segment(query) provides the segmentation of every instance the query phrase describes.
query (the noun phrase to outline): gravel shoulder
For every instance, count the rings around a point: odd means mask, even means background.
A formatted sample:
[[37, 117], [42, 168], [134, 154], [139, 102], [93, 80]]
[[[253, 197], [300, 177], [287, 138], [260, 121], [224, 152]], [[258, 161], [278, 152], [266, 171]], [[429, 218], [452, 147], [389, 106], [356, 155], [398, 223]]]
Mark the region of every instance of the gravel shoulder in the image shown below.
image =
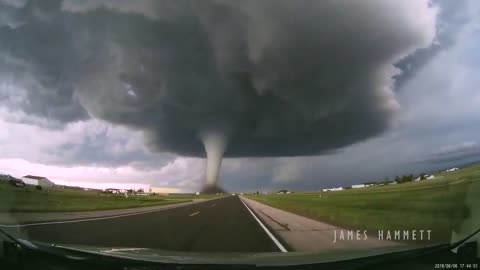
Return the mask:
[[[358, 250], [375, 248], [399, 246], [403, 244], [397, 242], [382, 240], [370, 237], [365, 240], [362, 233], [359, 240], [357, 240], [354, 232], [355, 239], [351, 240], [340, 240], [339, 237], [341, 230], [345, 233], [350, 230], [314, 220], [276, 208], [255, 201], [241, 196], [241, 200], [247, 204], [249, 208], [253, 211], [262, 222], [267, 225], [272, 232], [289, 247], [290, 251], [311, 252], [316, 252], [347, 249], [354, 249]], [[336, 241], [335, 238], [335, 231], [337, 236]]]

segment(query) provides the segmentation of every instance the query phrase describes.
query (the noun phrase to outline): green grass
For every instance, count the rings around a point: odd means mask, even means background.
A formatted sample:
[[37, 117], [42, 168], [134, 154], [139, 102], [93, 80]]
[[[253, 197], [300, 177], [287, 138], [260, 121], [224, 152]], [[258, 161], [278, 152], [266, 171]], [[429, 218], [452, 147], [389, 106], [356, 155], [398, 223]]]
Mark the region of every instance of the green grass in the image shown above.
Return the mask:
[[10, 186], [4, 182], [0, 182], [0, 212], [52, 212], [85, 211], [104, 210], [128, 208], [151, 206], [171, 204], [190, 201], [196, 197], [192, 196], [183, 196], [179, 197], [171, 196], [130, 196], [126, 198], [122, 195], [118, 195], [102, 194], [96, 191], [90, 191], [66, 189], [53, 188], [41, 190], [36, 190], [32, 187], [28, 187], [23, 188]]
[[[480, 205], [480, 166], [477, 165], [453, 172], [437, 174], [435, 179], [394, 185], [372, 187], [334, 192], [301, 193], [262, 195], [251, 195], [247, 197], [272, 206], [318, 220], [349, 229], [355, 229], [375, 231], [379, 229], [390, 230], [399, 229], [403, 230], [412, 229], [432, 229], [432, 242], [444, 242], [450, 240], [451, 230], [457, 228], [462, 220], [468, 217], [473, 209], [472, 205]], [[469, 191], [469, 198], [475, 200], [468, 202], [468, 207], [464, 199]]]

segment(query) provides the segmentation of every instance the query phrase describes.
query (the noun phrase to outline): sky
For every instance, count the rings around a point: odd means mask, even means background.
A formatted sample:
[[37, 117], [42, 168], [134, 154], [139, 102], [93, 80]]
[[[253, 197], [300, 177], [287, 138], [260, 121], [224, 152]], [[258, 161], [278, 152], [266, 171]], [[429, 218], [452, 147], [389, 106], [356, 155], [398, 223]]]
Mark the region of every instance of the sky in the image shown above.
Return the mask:
[[221, 186], [230, 191], [274, 190], [278, 189], [313, 190], [379, 180], [401, 174], [428, 172], [480, 160], [480, 79], [477, 75], [480, 70], [480, 4], [476, 1], [376, 1], [209, 1], [92, 1], [22, 1], [0, 0], [0, 162], [0, 172], [20, 177], [28, 174], [45, 176], [57, 183], [95, 187], [169, 187], [184, 191], [200, 191], [206, 176], [205, 142], [212, 142], [212, 154], [224, 156], [219, 175]]

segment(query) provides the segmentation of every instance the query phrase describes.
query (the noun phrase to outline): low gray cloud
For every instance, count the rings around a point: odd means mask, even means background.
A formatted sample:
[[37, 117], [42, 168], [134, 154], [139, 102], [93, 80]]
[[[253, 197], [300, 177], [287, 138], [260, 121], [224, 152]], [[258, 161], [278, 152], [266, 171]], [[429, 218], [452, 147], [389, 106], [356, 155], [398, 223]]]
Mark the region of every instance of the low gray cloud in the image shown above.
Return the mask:
[[325, 153], [380, 134], [391, 124], [399, 107], [392, 90], [394, 82], [392, 78], [397, 72], [393, 65], [417, 49], [430, 46], [435, 34], [436, 10], [426, 1], [240, 1], [64, 1], [29, 1], [11, 8], [11, 18], [23, 23], [15, 27], [0, 27], [0, 77], [4, 83], [0, 88], [1, 103], [12, 110], [20, 109], [26, 113], [64, 123], [79, 121], [93, 117], [144, 131], [149, 149], [193, 156], [205, 156], [201, 138], [206, 133], [219, 133], [227, 138], [226, 156], [287, 156]]
[[480, 149], [480, 145], [476, 142], [472, 141], [467, 141], [469, 142], [463, 142], [459, 144], [453, 145], [443, 146], [445, 147], [440, 148], [440, 150], [432, 154], [435, 156], [440, 156], [449, 155], [467, 152], [474, 150], [478, 151]]
[[0, 4], [2, 4], [6, 6], [9, 6], [18, 8], [22, 7], [26, 4], [28, 0], [0, 0]]
[[400, 90], [403, 85], [414, 77], [418, 72], [422, 68], [439, 53], [455, 45], [462, 30], [462, 28], [470, 22], [472, 14], [469, 13], [473, 1], [465, 0], [452, 1], [446, 0], [433, 0], [432, 3], [439, 7], [439, 12], [437, 20], [437, 31], [434, 43], [428, 47], [419, 49], [414, 53], [406, 57], [394, 65], [402, 70], [402, 72], [395, 76], [395, 88]]
[[441, 148], [437, 151], [434, 151], [432, 154], [428, 156], [426, 161], [429, 162], [445, 163], [448, 162], [458, 162], [458, 163], [473, 159], [480, 160], [480, 144], [474, 141], [468, 141], [453, 145], [448, 145]]
[[48, 165], [56, 165], [68, 167], [85, 166], [94, 166], [112, 168], [124, 166], [129, 166], [142, 171], [157, 170], [176, 158], [167, 154], [151, 153], [145, 148], [142, 133], [115, 126], [98, 120], [94, 120], [72, 123], [62, 128], [46, 129], [42, 124], [40, 127], [23, 122], [19, 123], [14, 123], [11, 118], [15, 118], [14, 114], [0, 110], [0, 124], [2, 128], [0, 132], [0, 159], [13, 159], [17, 158]]

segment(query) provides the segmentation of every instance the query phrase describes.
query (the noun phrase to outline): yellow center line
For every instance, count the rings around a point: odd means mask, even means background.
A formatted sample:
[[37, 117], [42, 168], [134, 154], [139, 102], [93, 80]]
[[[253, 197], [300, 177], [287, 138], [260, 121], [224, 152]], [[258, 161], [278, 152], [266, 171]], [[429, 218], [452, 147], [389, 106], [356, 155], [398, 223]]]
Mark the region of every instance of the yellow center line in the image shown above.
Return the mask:
[[194, 213], [193, 213], [188, 216], [193, 216], [199, 214], [200, 212], [199, 211]]

